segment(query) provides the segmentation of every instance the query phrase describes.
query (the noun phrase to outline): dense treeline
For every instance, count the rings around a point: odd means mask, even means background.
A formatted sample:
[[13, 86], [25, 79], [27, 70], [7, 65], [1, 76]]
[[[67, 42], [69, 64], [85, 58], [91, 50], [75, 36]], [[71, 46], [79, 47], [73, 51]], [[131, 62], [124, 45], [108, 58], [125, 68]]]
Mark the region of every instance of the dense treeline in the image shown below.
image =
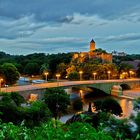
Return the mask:
[[[52, 79], [52, 78], [56, 78], [56, 73], [60, 73], [62, 79], [67, 77], [70, 80], [79, 80], [80, 78], [79, 71], [83, 71], [82, 78], [85, 79], [94, 79], [92, 78], [101, 79], [106, 79], [111, 78], [109, 79], [121, 78], [126, 78], [133, 77], [137, 76], [129, 72], [131, 71], [129, 70], [133, 70], [133, 66], [129, 64], [125, 63], [121, 63], [124, 61], [132, 61], [138, 59], [140, 60], [140, 55], [115, 56], [113, 56], [113, 63], [103, 63], [98, 59], [85, 59], [84, 61], [80, 62], [78, 57], [78, 59], [72, 59], [74, 53], [65, 53], [51, 54], [37, 53], [26, 55], [10, 55], [3, 52], [0, 52], [0, 75], [4, 80], [4, 84], [14, 84], [19, 77], [21, 75], [25, 75], [29, 76], [36, 75], [40, 75], [45, 78], [45, 72], [49, 72], [49, 74], [47, 78]], [[138, 78], [139, 76], [140, 78], [140, 68], [138, 68], [137, 73]], [[108, 73], [110, 70], [110, 76]], [[97, 73], [94, 76], [93, 73]], [[7, 78], [11, 77], [11, 79]], [[8, 70], [6, 69], [9, 68]]]
[[62, 63], [62, 62], [66, 64], [69, 64], [73, 55], [73, 53], [63, 53], [53, 54], [49, 54], [45, 55], [44, 53], [38, 53], [30, 54], [25, 56], [21, 55], [10, 55], [3, 52], [0, 52], [0, 63], [1, 65], [5, 63], [11, 63], [15, 65], [20, 73], [22, 74], [25, 73], [24, 69], [26, 68], [27, 64], [37, 64], [39, 68], [38, 69], [36, 73], [37, 74], [39, 74], [40, 71], [39, 71], [41, 67], [43, 64], [47, 64], [48, 65], [50, 70], [52, 73], [56, 72], [56, 68], [58, 64]]

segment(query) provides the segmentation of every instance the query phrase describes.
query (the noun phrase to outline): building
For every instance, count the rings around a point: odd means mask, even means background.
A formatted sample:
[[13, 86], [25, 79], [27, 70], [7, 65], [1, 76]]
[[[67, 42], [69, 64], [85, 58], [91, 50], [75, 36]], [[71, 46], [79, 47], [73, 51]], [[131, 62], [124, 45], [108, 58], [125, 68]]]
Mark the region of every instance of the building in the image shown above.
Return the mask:
[[114, 56], [125, 56], [128, 55], [124, 52], [121, 52], [113, 51], [112, 54]]
[[108, 53], [104, 51], [101, 50], [103, 49], [96, 49], [96, 44], [94, 40], [92, 39], [90, 43], [89, 51], [88, 52], [84, 52], [76, 53], [74, 54], [73, 59], [74, 60], [78, 59], [80, 63], [81, 62], [85, 62], [83, 61], [87, 60], [91, 59], [89, 60], [94, 59], [101, 59], [102, 62], [105, 63], [103, 62], [108, 62], [112, 63], [112, 54]]

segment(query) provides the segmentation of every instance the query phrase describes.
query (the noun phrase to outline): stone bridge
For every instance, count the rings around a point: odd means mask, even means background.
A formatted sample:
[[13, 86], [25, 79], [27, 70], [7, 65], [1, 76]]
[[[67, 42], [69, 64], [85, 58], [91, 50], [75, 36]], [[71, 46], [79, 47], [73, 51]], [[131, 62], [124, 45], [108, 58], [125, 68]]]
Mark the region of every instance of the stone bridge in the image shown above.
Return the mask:
[[86, 87], [85, 88], [87, 87], [92, 89], [92, 88], [94, 89], [95, 88], [100, 90], [108, 94], [111, 94], [112, 87], [115, 85], [115, 86], [119, 85], [118, 86], [122, 87], [122, 91], [125, 90], [134, 89], [140, 87], [140, 80], [135, 80], [137, 81], [132, 80], [134, 81], [130, 80], [125, 80], [115, 81], [116, 80], [109, 82], [110, 81], [103, 83], [105, 82], [99, 82], [91, 84], [75, 85], [82, 88]]
[[37, 96], [42, 96], [46, 88], [58, 87], [62, 87], [66, 88], [71, 87], [86, 87], [99, 89], [103, 91], [108, 94], [111, 94], [111, 90], [114, 85], [121, 85], [123, 90], [124, 86], [125, 87], [133, 89], [139, 87], [140, 87], [140, 79], [124, 79], [122, 80], [119, 79], [115, 80], [97, 80], [81, 81], [66, 81], [60, 82], [62, 81], [51, 83], [46, 83], [36, 84], [20, 86], [17, 86], [5, 88], [1, 88], [1, 91], [4, 92], [18, 92], [23, 95], [26, 96], [27, 96], [32, 93], [37, 94], [39, 95]]

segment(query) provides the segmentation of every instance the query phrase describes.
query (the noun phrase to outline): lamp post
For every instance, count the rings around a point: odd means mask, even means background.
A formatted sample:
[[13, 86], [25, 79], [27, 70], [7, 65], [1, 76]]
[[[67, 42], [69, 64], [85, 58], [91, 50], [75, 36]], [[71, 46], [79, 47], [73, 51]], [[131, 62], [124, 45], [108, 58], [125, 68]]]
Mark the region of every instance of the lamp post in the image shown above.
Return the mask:
[[3, 79], [4, 78], [0, 78], [0, 93], [1, 91], [1, 86]]
[[56, 74], [57, 80], [57, 86], [59, 86], [59, 79], [61, 75], [60, 74]]
[[95, 81], [96, 79], [96, 77], [97, 73], [95, 72], [93, 73], [94, 79]]
[[108, 81], [110, 78], [111, 71], [106, 72], [108, 73]]
[[133, 78], [134, 77], [134, 73], [131, 69], [129, 72], [130, 76], [130, 78]]
[[47, 72], [44, 73], [46, 77], [46, 81], [47, 83], [48, 75], [49, 73]]
[[79, 71], [80, 77], [80, 81], [82, 81], [82, 77], [83, 71]]

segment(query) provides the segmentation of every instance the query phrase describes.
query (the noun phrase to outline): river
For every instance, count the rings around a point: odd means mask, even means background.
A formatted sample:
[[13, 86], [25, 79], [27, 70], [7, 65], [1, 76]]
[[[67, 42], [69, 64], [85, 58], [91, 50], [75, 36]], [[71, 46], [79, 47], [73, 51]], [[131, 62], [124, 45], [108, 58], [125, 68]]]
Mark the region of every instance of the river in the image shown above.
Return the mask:
[[[80, 89], [78, 90], [72, 90], [71, 88], [67, 88], [69, 89], [66, 89], [67, 93], [71, 95], [70, 96], [71, 101], [75, 100], [76, 99], [81, 98], [83, 103], [83, 111], [87, 111], [88, 110], [89, 102], [93, 102], [99, 99], [103, 99], [110, 98], [110, 97], [118, 101], [122, 109], [123, 113], [122, 112], [123, 116], [121, 117], [125, 118], [129, 117], [133, 111], [133, 100], [124, 98], [121, 98], [113, 96], [107, 96], [103, 94], [104, 95], [98, 94], [100, 95], [96, 94], [93, 98], [92, 96], [94, 93], [95, 92], [91, 92]], [[67, 122], [65, 121], [70, 118], [70, 116], [71, 118], [73, 114], [69, 114], [62, 116], [60, 120], [63, 122]], [[140, 94], [140, 89], [138, 90], [137, 91], [137, 97], [139, 92], [139, 96]], [[85, 98], [85, 95], [89, 95], [87, 94], [91, 95], [87, 98]], [[129, 89], [129, 93], [133, 93], [133, 89], [132, 91], [130, 90]], [[126, 92], [127, 94], [128, 92], [128, 91]], [[94, 112], [94, 109], [93, 110]]]

